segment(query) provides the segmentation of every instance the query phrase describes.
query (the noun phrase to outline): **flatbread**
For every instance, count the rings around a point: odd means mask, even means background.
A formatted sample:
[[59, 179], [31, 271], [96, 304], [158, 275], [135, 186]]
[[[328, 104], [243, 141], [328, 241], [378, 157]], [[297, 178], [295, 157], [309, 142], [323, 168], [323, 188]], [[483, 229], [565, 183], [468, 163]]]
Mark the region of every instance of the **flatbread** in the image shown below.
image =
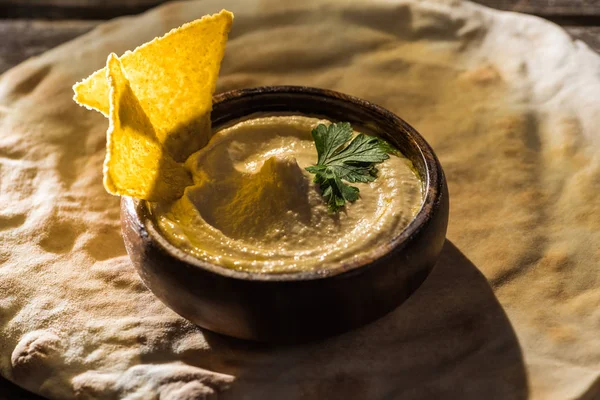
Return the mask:
[[[192, 399], [214, 396], [225, 399], [383, 398], [537, 399], [594, 398], [600, 396], [600, 272], [600, 203], [596, 200], [600, 187], [600, 104], [600, 57], [553, 24], [534, 17], [499, 12], [461, 1], [377, 1], [238, 1], [172, 3], [140, 16], [112, 21], [86, 35], [15, 68], [0, 77], [0, 223], [0, 373], [17, 384], [49, 398], [137, 399], [141, 398]], [[451, 209], [448, 239], [442, 258], [423, 286], [398, 309], [366, 327], [320, 342], [290, 347], [250, 344], [200, 330], [170, 311], [146, 290], [126, 257], [119, 231], [118, 199], [105, 193], [101, 183], [107, 120], [78, 106], [71, 101], [71, 85], [103, 66], [109, 53], [120, 54], [179, 25], [225, 7], [237, 13], [216, 91], [261, 85], [302, 84], [333, 89], [369, 99], [403, 116], [425, 136], [439, 155], [449, 181]]]

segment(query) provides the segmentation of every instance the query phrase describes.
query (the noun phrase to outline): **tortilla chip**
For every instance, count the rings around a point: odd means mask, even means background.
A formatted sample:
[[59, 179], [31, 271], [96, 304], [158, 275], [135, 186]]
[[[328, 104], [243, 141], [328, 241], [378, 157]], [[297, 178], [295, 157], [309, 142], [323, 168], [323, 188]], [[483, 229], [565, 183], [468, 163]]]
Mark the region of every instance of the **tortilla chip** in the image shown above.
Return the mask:
[[115, 54], [111, 54], [107, 60], [106, 79], [110, 88], [109, 103], [109, 111], [110, 125], [107, 134], [107, 152], [104, 167], [104, 186], [108, 192], [117, 195], [124, 195], [151, 201], [164, 201], [173, 200], [182, 196], [185, 187], [192, 184], [192, 179], [182, 165], [173, 160], [165, 151], [157, 139], [155, 130], [132, 90], [130, 83], [125, 75], [120, 61]]
[[[175, 161], [182, 162], [192, 153], [204, 146], [210, 138], [210, 112], [212, 108], [212, 98], [233, 16], [230, 12], [223, 9], [220, 13], [191, 22], [171, 31], [165, 35], [139, 47], [132, 52], [126, 52], [120, 59], [129, 80], [131, 89], [150, 122], [159, 141]], [[107, 116], [109, 112], [109, 94], [106, 79], [106, 69], [101, 69], [74, 86], [75, 101], [89, 108], [96, 109]]]

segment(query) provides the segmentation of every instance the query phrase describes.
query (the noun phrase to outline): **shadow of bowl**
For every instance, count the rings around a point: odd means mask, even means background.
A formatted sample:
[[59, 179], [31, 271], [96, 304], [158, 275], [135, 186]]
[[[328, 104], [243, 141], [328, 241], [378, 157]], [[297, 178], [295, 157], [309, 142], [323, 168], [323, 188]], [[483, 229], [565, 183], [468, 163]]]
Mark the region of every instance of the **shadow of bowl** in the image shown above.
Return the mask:
[[411, 126], [391, 112], [361, 99], [326, 90], [306, 87], [280, 86], [229, 91], [216, 96], [211, 117], [214, 130], [257, 114], [291, 113], [326, 118], [333, 121], [348, 121], [358, 130], [379, 135], [393, 144], [412, 162], [424, 182], [424, 198], [422, 208], [406, 228], [383, 245], [327, 270], [280, 274], [266, 274], [243, 272], [225, 268], [193, 257], [172, 245], [159, 233], [145, 203], [128, 197], [122, 197], [121, 208], [122, 233], [129, 256], [147, 287], [170, 308], [201, 327], [234, 337], [258, 341], [283, 342], [300, 342], [337, 334], [365, 324], [391, 311], [405, 300], [421, 285], [435, 264], [444, 243], [448, 219], [448, 195], [446, 181], [438, 159], [429, 145]]
[[[246, 342], [206, 331], [201, 332], [209, 346], [211, 355], [208, 360], [204, 349], [187, 352], [182, 361], [201, 368], [235, 376], [235, 380], [224, 395], [224, 399], [250, 398], [279, 399], [399, 399], [524, 400], [529, 398], [528, 378], [521, 348], [515, 330], [485, 277], [469, 259], [447, 239], [436, 265], [422, 286], [403, 304], [373, 323], [334, 337], [293, 346]], [[580, 400], [597, 399], [598, 384], [595, 390], [591, 388]]]

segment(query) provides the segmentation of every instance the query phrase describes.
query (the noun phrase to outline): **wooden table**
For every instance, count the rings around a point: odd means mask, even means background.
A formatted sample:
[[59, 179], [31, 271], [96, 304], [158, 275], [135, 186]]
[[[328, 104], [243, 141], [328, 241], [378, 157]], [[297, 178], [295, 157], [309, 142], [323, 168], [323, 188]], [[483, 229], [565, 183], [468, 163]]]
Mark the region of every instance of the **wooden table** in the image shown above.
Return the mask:
[[[41, 53], [90, 30], [104, 20], [123, 15], [137, 14], [163, 2], [158, 0], [0, 0], [0, 73], [16, 65], [27, 58]], [[546, 18], [562, 26], [573, 36], [585, 42], [600, 53], [600, 0], [474, 0], [479, 3], [496, 8], [533, 14]], [[0, 400], [26, 400], [41, 399], [0, 378]]]
[[[106, 19], [129, 14], [136, 14], [163, 2], [159, 0], [0, 0], [0, 74], [6, 70], [31, 56], [36, 55], [88, 31]], [[584, 41], [594, 49], [600, 52], [600, 0], [475, 0], [476, 2], [501, 9], [535, 14], [551, 20], [565, 27], [570, 34]]]

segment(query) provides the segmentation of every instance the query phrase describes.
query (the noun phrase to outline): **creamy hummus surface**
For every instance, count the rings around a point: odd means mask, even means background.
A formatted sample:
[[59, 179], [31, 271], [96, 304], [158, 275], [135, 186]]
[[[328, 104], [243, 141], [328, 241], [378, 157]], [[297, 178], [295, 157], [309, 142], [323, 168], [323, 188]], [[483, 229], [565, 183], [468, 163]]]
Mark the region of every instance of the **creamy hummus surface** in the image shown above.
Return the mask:
[[384, 244], [404, 229], [420, 209], [422, 202], [422, 183], [407, 158], [392, 155], [389, 159], [378, 165], [378, 178], [372, 183], [352, 183], [360, 189], [360, 198], [336, 214], [329, 212], [317, 184], [312, 182], [314, 176], [303, 169], [316, 163], [317, 153], [310, 131], [320, 123], [329, 124], [329, 121], [301, 116], [271, 116], [250, 119], [221, 130], [214, 135], [207, 146], [190, 156], [186, 163], [193, 176], [194, 185], [187, 187], [183, 197], [171, 203], [150, 203], [150, 208], [160, 231], [170, 243], [197, 258], [237, 270], [265, 273], [286, 273], [331, 268]]

